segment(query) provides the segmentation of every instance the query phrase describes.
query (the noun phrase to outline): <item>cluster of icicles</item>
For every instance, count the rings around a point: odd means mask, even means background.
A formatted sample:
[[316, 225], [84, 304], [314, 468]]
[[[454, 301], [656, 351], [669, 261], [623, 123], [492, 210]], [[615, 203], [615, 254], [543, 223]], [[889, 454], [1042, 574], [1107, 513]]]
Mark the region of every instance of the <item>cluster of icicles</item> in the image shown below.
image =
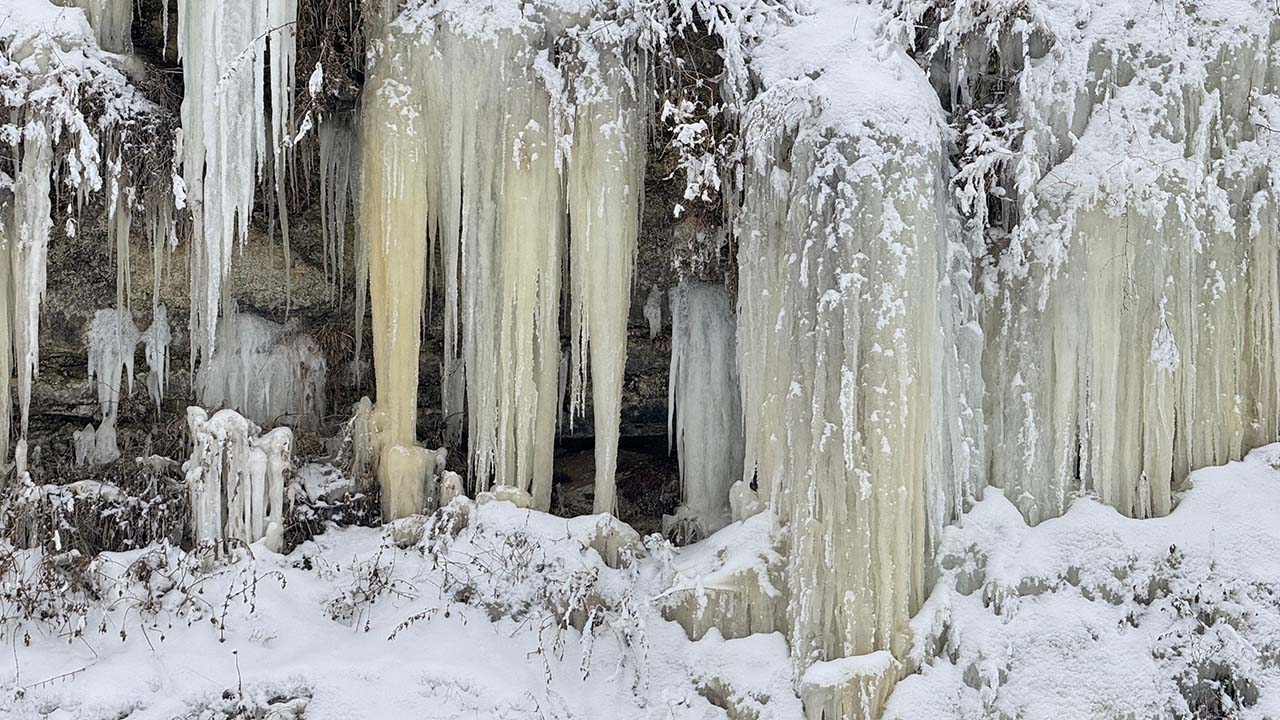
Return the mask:
[[608, 513], [615, 509], [614, 485], [633, 257], [635, 253], [644, 170], [646, 86], [636, 71], [619, 60], [629, 54], [617, 47], [593, 47], [579, 54], [589, 62], [567, 87], [550, 82], [542, 31], [522, 25], [494, 30], [491, 37], [477, 39], [429, 17], [426, 29], [409, 19], [389, 25], [363, 97], [361, 231], [367, 248], [377, 391], [377, 452], [385, 455], [415, 446], [420, 321], [428, 267], [441, 267], [444, 300], [443, 413], [447, 419], [466, 416], [471, 471], [478, 491], [497, 484], [528, 492], [536, 509], [550, 507], [554, 437], [564, 394], [560, 322], [562, 297], [569, 297], [570, 363], [567, 383], [573, 417], [584, 404], [589, 366], [595, 446], [595, 510]]
[[[786, 556], [783, 621], [811, 717], [874, 716], [893, 682], [916, 658], [908, 622], [926, 597], [938, 536], [987, 482], [1004, 487], [1032, 522], [1061, 513], [1074, 491], [1092, 491], [1124, 513], [1141, 518], [1170, 512], [1175, 484], [1194, 466], [1233, 458], [1280, 432], [1280, 259], [1275, 250], [1275, 202], [1266, 171], [1213, 164], [1259, 142], [1239, 93], [1203, 86], [1194, 109], [1172, 98], [1178, 129], [1215, 119], [1227, 130], [1170, 133], [1201, 184], [1164, 181], [1117, 226], [1114, 208], [1042, 191], [1026, 208], [1023, 241], [1039, 239], [1052, 261], [999, 267], [995, 300], [980, 309], [971, 274], [977, 247], [967, 247], [948, 189], [942, 112], [933, 93], [901, 111], [937, 120], [931, 138], [873, 116], [832, 124], [815, 108], [752, 127], [735, 228], [739, 245], [737, 304], [722, 287], [686, 283], [671, 290], [670, 435], [679, 451], [685, 506], [668, 522], [702, 536], [767, 506]], [[595, 510], [612, 512], [632, 274], [639, 227], [651, 92], [641, 50], [608, 33], [573, 34], [576, 52], [549, 43], [578, 19], [467, 29], [445, 11], [388, 22], [377, 44], [357, 121], [326, 118], [319, 125], [327, 271], [342, 285], [347, 206], [357, 206], [357, 318], [369, 289], [377, 402], [356, 405], [357, 464], [381, 480], [387, 520], [422, 511], [444, 464], [445, 452], [421, 447], [416, 433], [423, 299], [443, 298], [442, 410], [454, 443], [466, 432], [471, 483], [543, 510], [550, 505], [553, 442], [566, 404], [572, 422], [590, 406], [596, 457]], [[239, 324], [224, 281], [235, 243], [245, 239], [258, 173], [269, 170], [287, 239], [281, 175], [287, 162], [293, 86], [290, 0], [183, 1], [178, 10], [185, 83], [178, 204], [193, 214], [191, 333], [200, 353], [205, 391], [270, 424], [283, 414], [279, 404], [252, 409], [246, 377], [275, 371], [246, 347], [274, 348], [278, 329]], [[187, 416], [197, 447], [188, 465], [200, 539], [280, 540], [280, 499], [290, 451], [288, 430], [263, 433], [243, 415], [194, 411]], [[0, 399], [16, 371], [25, 437], [48, 237], [54, 141], [38, 125], [24, 135], [5, 232]], [[122, 300], [103, 320], [91, 360], [108, 422], [138, 334]], [[294, 413], [318, 422], [326, 367], [282, 374]], [[1022, 112], [1030, 143], [1072, 136], [1027, 87]], [[1246, 76], [1275, 77], [1273, 51], [1244, 43], [1222, 58]], [[144, 337], [162, 397], [169, 332], [160, 315]], [[724, 625], [764, 630], [774, 617], [739, 601]], [[77, 438], [86, 460], [111, 454], [100, 436], [115, 429], [106, 421]], [[762, 115], [796, 104], [765, 92], [744, 110]], [[661, 294], [645, 302], [644, 317], [660, 328]], [[153, 235], [172, 235], [171, 212], [155, 214]], [[127, 254], [127, 205], [114, 239]], [[319, 353], [286, 348], [292, 367]], [[1189, 211], [1227, 199], [1224, 213]], [[1062, 150], [1040, 157], [1047, 172]]]

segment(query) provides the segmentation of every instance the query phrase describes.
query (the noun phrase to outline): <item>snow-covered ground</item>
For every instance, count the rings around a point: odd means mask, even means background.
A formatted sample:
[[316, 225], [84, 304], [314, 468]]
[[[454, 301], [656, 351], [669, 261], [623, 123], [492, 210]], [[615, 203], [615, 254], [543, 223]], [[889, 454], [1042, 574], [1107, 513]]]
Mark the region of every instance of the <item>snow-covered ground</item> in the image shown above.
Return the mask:
[[1251, 452], [1243, 461], [1197, 471], [1173, 513], [1161, 519], [1133, 520], [1090, 498], [1077, 499], [1065, 516], [1028, 528], [1012, 503], [992, 487], [958, 526], [946, 529], [941, 557], [942, 577], [928, 602], [914, 620], [918, 650], [942, 648], [941, 656], [898, 686], [885, 714], [895, 718], [1005, 718], [1066, 720], [1080, 718], [1280, 717], [1280, 448], [1278, 443]]
[[[80, 606], [83, 588], [57, 585], [64, 576], [46, 576], [55, 590], [32, 604], [11, 571], [0, 595], [0, 611], [9, 630], [0, 675], [0, 717], [13, 718], [611, 718], [800, 718], [785, 641], [778, 632], [725, 641], [715, 629], [696, 642], [662, 613], [679, 594], [732, 586], [726, 579], [739, 569], [778, 561], [767, 542], [768, 514], [733, 524], [703, 543], [678, 550], [655, 537], [642, 539], [606, 515], [564, 519], [498, 502], [477, 504], [461, 499], [430, 519], [416, 516], [383, 528], [333, 528], [283, 556], [256, 545], [233, 561], [214, 562], [163, 547], [101, 556], [85, 575], [98, 599]], [[1131, 520], [1089, 498], [1078, 499], [1066, 515], [1031, 528], [995, 488], [945, 534], [939, 584], [914, 623], [923, 670], [899, 683], [886, 712], [893, 718], [1168, 718], [1216, 708], [1222, 717], [1280, 717], [1280, 443], [1252, 452], [1244, 461], [1197, 472], [1176, 510], [1165, 519]], [[26, 610], [51, 613], [51, 620], [15, 622]], [[21, 553], [11, 558], [35, 568], [34, 557]]]
[[[11, 718], [376, 718], [720, 718], [726, 713], [703, 697], [743, 695], [732, 702], [764, 709], [760, 717], [799, 717], [785, 641], [779, 633], [724, 642], [716, 632], [690, 643], [681, 627], [660, 615], [683, 566], [715, 571], [724, 565], [725, 549], [702, 547], [683, 560], [656, 538], [645, 541], [605, 515], [564, 519], [498, 502], [477, 505], [460, 498], [424, 531], [421, 515], [382, 529], [336, 527], [282, 556], [257, 543], [237, 560], [201, 569], [199, 557], [157, 548], [99, 557], [87, 574], [100, 597], [87, 608], [74, 604], [75, 588], [44, 598], [55, 622], [29, 622], [4, 639], [11, 647], [0, 675], [0, 717]], [[0, 599], [0, 613], [9, 618], [23, 609], [23, 597], [10, 573]], [[19, 555], [34, 569], [34, 557]]]

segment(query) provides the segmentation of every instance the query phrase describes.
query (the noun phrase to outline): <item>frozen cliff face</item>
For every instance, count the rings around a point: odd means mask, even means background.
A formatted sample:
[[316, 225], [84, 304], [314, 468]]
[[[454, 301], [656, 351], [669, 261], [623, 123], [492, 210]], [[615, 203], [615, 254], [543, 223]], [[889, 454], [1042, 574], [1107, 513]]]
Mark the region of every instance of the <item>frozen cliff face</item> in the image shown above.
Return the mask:
[[[747, 437], [746, 473], [770, 500], [788, 550], [787, 571], [791, 648], [800, 672], [815, 663], [887, 649], [901, 658], [911, 643], [907, 622], [927, 594], [930, 554], [943, 524], [952, 518], [980, 481], [977, 463], [981, 418], [973, 409], [982, 395], [976, 355], [981, 339], [973, 323], [974, 304], [967, 277], [968, 258], [947, 200], [943, 113], [922, 72], [902, 50], [881, 39], [879, 14], [862, 6], [829, 3], [778, 31], [755, 52], [765, 90], [746, 107], [748, 165], [740, 217], [738, 342]], [[873, 714], [883, 693], [865, 693], [868, 683], [880, 688], [883, 679], [854, 678], [816, 693], [811, 705], [838, 708], [841, 716]]]
[[1239, 1], [1173, 5], [1039, 0], [1027, 3], [949, 3], [939, 6], [938, 56], [951, 66], [946, 87], [966, 134], [958, 189], [989, 249], [984, 279], [990, 475], [1032, 522], [1061, 514], [1073, 492], [1091, 492], [1129, 516], [1167, 515], [1176, 485], [1194, 467], [1219, 464], [1277, 436], [1280, 407], [1276, 232], [1274, 172], [1280, 147], [1272, 129], [1278, 116], [1275, 8]]
[[[7, 109], [0, 133], [8, 149], [0, 170], [0, 307], [0, 452], [7, 456], [10, 438], [12, 379], [16, 379], [19, 408], [19, 437], [26, 437], [33, 385], [39, 366], [40, 307], [47, 285], [48, 244], [53, 230], [54, 190], [69, 204], [82, 205], [91, 194], [104, 190], [104, 174], [112, 179], [112, 205], [129, 194], [119, 189], [133, 182], [132, 164], [124, 160], [133, 137], [144, 136], [155, 110], [113, 65], [113, 57], [103, 52], [82, 9], [62, 8], [41, 0], [0, 5], [0, 42], [6, 50], [0, 56], [0, 94]], [[75, 223], [67, 223], [66, 234], [75, 234]]]

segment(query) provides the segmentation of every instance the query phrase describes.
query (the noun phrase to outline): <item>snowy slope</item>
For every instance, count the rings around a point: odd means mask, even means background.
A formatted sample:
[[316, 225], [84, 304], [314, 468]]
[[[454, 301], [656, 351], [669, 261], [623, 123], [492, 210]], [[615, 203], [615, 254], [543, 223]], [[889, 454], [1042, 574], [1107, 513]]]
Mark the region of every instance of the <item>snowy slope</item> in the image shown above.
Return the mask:
[[[761, 718], [795, 718], [801, 713], [791, 685], [786, 646], [780, 633], [724, 642], [716, 632], [693, 644], [676, 623], [662, 621], [655, 598], [672, 580], [677, 559], [660, 540], [633, 549], [648, 556], [613, 570], [589, 544], [617, 522], [600, 515], [567, 520], [497, 502], [479, 505], [457, 500], [422, 541], [421, 515], [385, 529], [333, 529], [282, 557], [255, 544], [253, 554], [200, 575], [199, 560], [175, 550], [150, 549], [100, 557], [89, 573], [102, 596], [86, 614], [68, 607], [66, 626], [32, 621], [11, 636], [15, 649], [0, 674], [0, 716], [8, 718], [131, 718], [217, 717], [400, 718], [720, 718], [726, 715], [702, 693], [762, 709]], [[19, 604], [12, 573], [0, 593], [0, 613], [11, 631]], [[471, 520], [454, 541], [447, 529]], [[137, 579], [146, 566], [155, 566], [148, 584]], [[606, 556], [620, 554], [601, 541]]]
[[942, 577], [929, 601], [913, 622], [919, 655], [941, 652], [920, 674], [903, 680], [889, 702], [887, 717], [920, 719], [1014, 717], [1025, 719], [1217, 717], [1270, 718], [1280, 716], [1280, 672], [1275, 663], [1280, 633], [1280, 443], [1253, 451], [1242, 461], [1194, 472], [1191, 487], [1169, 517], [1132, 520], [1090, 498], [1078, 499], [1065, 515], [1030, 528], [1010, 501], [993, 487], [959, 525], [946, 530], [941, 556]]

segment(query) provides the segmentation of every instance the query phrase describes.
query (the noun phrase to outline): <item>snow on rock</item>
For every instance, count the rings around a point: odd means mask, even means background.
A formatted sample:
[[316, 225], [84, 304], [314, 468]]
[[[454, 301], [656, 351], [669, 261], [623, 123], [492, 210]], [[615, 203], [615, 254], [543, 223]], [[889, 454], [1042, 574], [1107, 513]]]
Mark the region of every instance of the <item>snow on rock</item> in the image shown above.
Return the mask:
[[233, 302], [219, 324], [218, 349], [201, 363], [195, 382], [200, 403], [205, 406], [234, 408], [256, 423], [269, 427], [282, 423], [306, 429], [317, 429], [325, 413], [326, 403], [327, 363], [316, 342], [307, 334], [290, 325], [279, 325], [256, 315], [236, 311]]
[[879, 10], [853, 3], [819, 2], [766, 37], [753, 60], [765, 87], [747, 106], [747, 165], [739, 234], [738, 350], [746, 428], [745, 483], [754, 480], [774, 513], [787, 546], [788, 630], [798, 675], [813, 663], [885, 650], [903, 658], [912, 644], [908, 622], [928, 594], [928, 567], [941, 531], [981, 483], [980, 341], [965, 249], [946, 203], [944, 140], [946, 123], [936, 95], [914, 61], [885, 37]]
[[89, 25], [93, 28], [99, 46], [105, 50], [116, 53], [126, 53], [132, 49], [131, 31], [133, 16], [133, 0], [61, 0], [55, 4], [81, 8]]
[[700, 639], [710, 634], [729, 639], [787, 630], [785, 584], [782, 580], [784, 561], [773, 545], [771, 531], [773, 516], [765, 511], [743, 522], [733, 523], [702, 541], [684, 548], [671, 564], [674, 574], [671, 586], [660, 601], [664, 616], [680, 624], [692, 639]]
[[955, 527], [947, 528], [939, 555], [939, 579], [933, 594], [912, 622], [915, 638], [913, 656], [924, 668], [898, 685], [886, 708], [887, 719], [1010, 717], [1062, 720], [1108, 717], [1275, 717], [1280, 711], [1280, 666], [1271, 650], [1280, 642], [1280, 527], [1273, 521], [1280, 504], [1280, 444], [1251, 451], [1243, 461], [1193, 472], [1188, 490], [1168, 517], [1132, 520], [1092, 498], [1077, 499], [1062, 516], [1029, 527], [1015, 505], [994, 487]]
[[211, 417], [203, 408], [191, 407], [187, 411], [187, 421], [193, 444], [192, 456], [182, 466], [190, 490], [194, 535], [197, 543], [210, 543], [220, 548], [225, 541], [235, 540], [251, 544], [263, 539], [270, 550], [279, 551], [283, 548], [284, 516], [284, 495], [286, 476], [292, 469], [292, 431], [285, 426], [263, 433], [253, 422], [231, 409], [220, 410]]

